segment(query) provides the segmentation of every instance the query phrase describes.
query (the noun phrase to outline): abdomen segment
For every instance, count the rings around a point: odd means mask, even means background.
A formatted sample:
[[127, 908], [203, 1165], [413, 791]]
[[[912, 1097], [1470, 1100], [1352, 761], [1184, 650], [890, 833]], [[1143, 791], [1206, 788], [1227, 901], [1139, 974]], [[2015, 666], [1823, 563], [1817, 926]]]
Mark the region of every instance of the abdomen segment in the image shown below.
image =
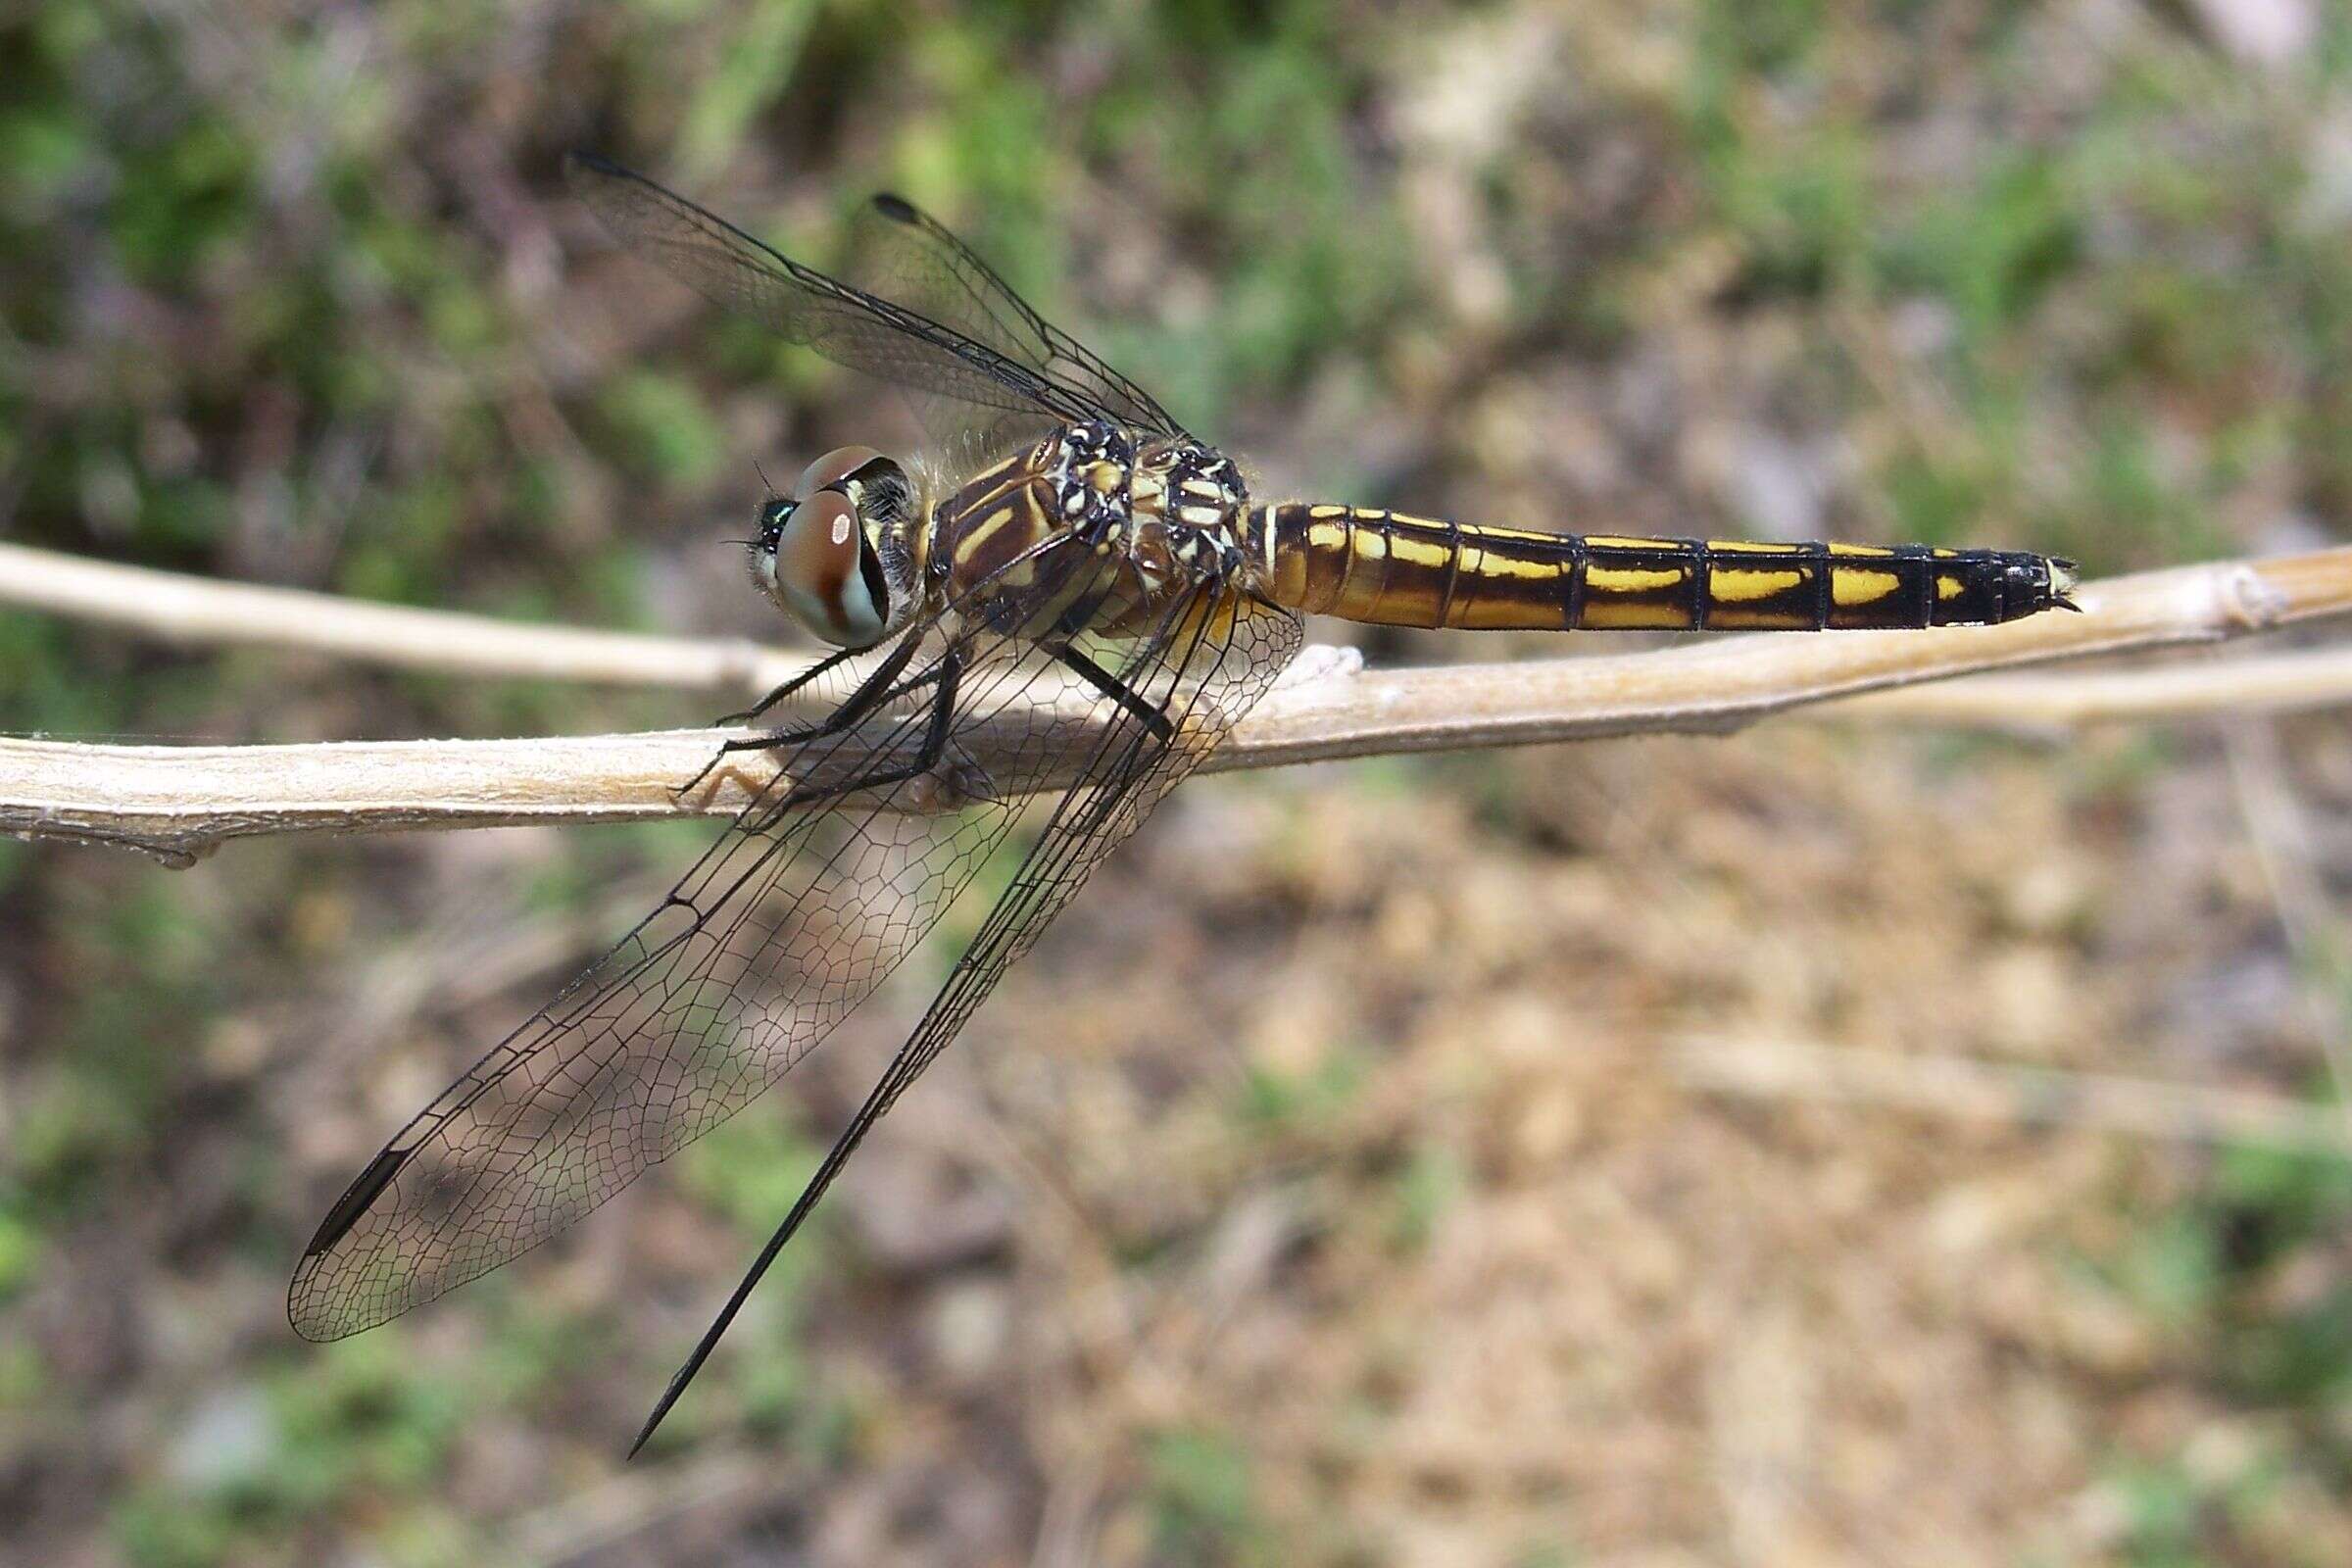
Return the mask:
[[1254, 507], [1249, 516], [1249, 545], [1266, 575], [1269, 597], [1295, 610], [1379, 624], [1474, 629], [1793, 630], [1904, 628], [2002, 622], [2055, 607], [2072, 608], [2073, 564], [2028, 552], [1565, 535], [1483, 527], [1348, 507], [1280, 503]]

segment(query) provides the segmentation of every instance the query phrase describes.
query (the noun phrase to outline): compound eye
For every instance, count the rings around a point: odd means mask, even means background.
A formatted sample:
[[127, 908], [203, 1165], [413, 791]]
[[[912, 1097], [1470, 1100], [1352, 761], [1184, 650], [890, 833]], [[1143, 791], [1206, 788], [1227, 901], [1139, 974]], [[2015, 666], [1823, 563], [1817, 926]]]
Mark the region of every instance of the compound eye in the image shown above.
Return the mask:
[[831, 450], [808, 465], [789, 493], [795, 498], [806, 500], [828, 486], [838, 482], [864, 466], [881, 458], [882, 454], [869, 447], [848, 446]]
[[756, 548], [763, 544], [771, 549], [780, 537], [799, 503], [787, 498], [777, 497], [770, 499], [761, 505], [757, 515], [758, 535], [752, 542]]
[[866, 646], [880, 637], [885, 625], [884, 606], [875, 601], [873, 574], [863, 569], [866, 547], [854, 504], [838, 490], [818, 488], [800, 502], [785, 524], [775, 545], [774, 589], [784, 607], [823, 639], [845, 647]]

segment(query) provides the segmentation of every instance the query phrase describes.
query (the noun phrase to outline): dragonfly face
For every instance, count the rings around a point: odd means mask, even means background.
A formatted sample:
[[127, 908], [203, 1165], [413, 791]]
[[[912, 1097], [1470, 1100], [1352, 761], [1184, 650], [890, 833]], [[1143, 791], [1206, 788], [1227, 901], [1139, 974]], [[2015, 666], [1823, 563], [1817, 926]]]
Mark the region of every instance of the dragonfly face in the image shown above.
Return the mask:
[[843, 447], [810, 463], [787, 494], [762, 503], [749, 556], [750, 573], [760, 590], [818, 638], [839, 648], [863, 649], [881, 642], [905, 626], [917, 609], [922, 512], [914, 486], [900, 464], [867, 447]]

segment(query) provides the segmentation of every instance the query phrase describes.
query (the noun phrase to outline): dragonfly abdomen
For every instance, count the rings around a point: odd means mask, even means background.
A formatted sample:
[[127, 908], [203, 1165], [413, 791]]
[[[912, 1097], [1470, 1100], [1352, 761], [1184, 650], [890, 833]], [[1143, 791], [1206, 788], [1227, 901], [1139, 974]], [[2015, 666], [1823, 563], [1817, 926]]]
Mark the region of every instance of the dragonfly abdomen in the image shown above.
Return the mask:
[[1745, 630], [1889, 629], [2002, 622], [2069, 603], [2072, 564], [2028, 552], [1567, 535], [1476, 526], [1343, 506], [1279, 503], [1253, 508], [1249, 521], [1250, 552], [1266, 571], [1268, 596], [1288, 608], [1364, 622], [1430, 628]]

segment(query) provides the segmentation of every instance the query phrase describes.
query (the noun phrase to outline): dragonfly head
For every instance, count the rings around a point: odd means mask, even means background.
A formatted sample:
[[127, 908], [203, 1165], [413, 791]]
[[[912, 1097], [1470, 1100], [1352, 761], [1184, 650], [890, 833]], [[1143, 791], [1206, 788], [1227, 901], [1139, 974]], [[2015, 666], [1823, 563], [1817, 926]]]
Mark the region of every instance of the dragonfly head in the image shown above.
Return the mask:
[[904, 467], [871, 448], [844, 446], [811, 463], [784, 496], [770, 496], [760, 508], [757, 533], [749, 543], [751, 576], [763, 593], [820, 639], [843, 648], [870, 647], [906, 623], [917, 604], [904, 550], [891, 548], [911, 516], [914, 492]]

